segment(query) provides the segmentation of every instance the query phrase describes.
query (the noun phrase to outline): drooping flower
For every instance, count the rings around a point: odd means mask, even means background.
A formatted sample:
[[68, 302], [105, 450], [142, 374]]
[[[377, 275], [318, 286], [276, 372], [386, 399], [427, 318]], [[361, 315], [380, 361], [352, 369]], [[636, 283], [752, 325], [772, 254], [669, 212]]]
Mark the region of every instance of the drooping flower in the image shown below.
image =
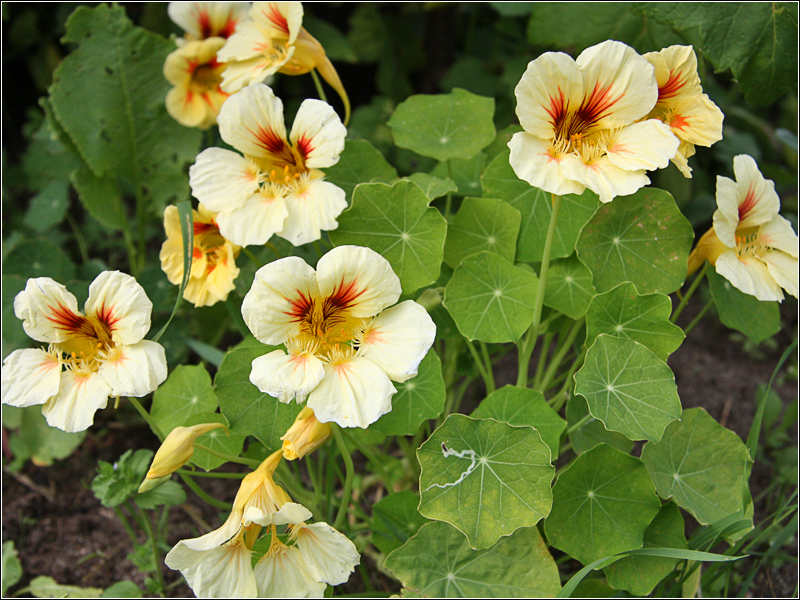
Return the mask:
[[[165, 561], [170, 568], [181, 571], [197, 597], [237, 598], [242, 597], [322, 597], [327, 583], [337, 585], [346, 581], [361, 558], [352, 542], [339, 532], [323, 523], [305, 525], [312, 515], [305, 507], [292, 501], [286, 492], [273, 481], [273, 473], [281, 459], [281, 450], [268, 457], [256, 471], [245, 476], [234, 501], [232, 512], [220, 528], [201, 537], [180, 541], [168, 554]], [[253, 547], [264, 528], [272, 539], [268, 551], [252, 566]], [[284, 543], [277, 537], [277, 526], [288, 525], [290, 546]], [[300, 533], [304, 528], [313, 528], [316, 540]]]
[[301, 458], [317, 449], [331, 437], [331, 428], [329, 423], [321, 423], [309, 407], [304, 407], [300, 412], [287, 432], [280, 438], [283, 442], [282, 448], [283, 456], [286, 460], [293, 460]]
[[345, 106], [345, 123], [349, 121], [350, 108], [349, 99], [336, 71], [328, 58], [321, 44], [302, 27], [303, 9], [301, 2], [255, 2], [249, 12], [249, 19], [241, 23], [219, 54], [219, 60], [228, 66], [223, 74], [222, 88], [228, 92], [233, 93], [247, 86], [263, 82], [268, 76], [278, 72], [290, 75], [303, 75], [316, 68], [320, 74], [339, 94]]
[[716, 196], [718, 208], [713, 215], [713, 227], [704, 234], [689, 258], [689, 275], [697, 270], [706, 260], [715, 266], [717, 272], [730, 281], [734, 287], [763, 301], [781, 301], [784, 297], [782, 289], [794, 297], [798, 296], [798, 237], [788, 220], [778, 215], [780, 201], [771, 180], [765, 180], [753, 158], [747, 155], [734, 156], [735, 181], [718, 175]]
[[[228, 294], [235, 288], [235, 280], [240, 272], [234, 261], [241, 248], [222, 236], [215, 220], [215, 215], [200, 204], [197, 210], [193, 210], [193, 249], [191, 273], [183, 297], [197, 307], [208, 306], [227, 299]], [[175, 206], [170, 206], [165, 210], [164, 223], [167, 238], [163, 244], [160, 253], [161, 265], [171, 284], [180, 285], [183, 278], [183, 254], [182, 237], [178, 211]]]
[[95, 411], [106, 407], [109, 397], [129, 396], [140, 397], [154, 391], [167, 375], [165, 352], [161, 344], [143, 339], [150, 327], [152, 304], [141, 287], [132, 276], [115, 271], [107, 271], [100, 274], [90, 286], [83, 314], [78, 309], [76, 298], [62, 285], [47, 277], [29, 279], [25, 289], [16, 296], [14, 304], [15, 315], [23, 321], [23, 328], [32, 339], [50, 344], [47, 349], [25, 349], [13, 351], [5, 360], [2, 369], [2, 403], [18, 407], [40, 405], [49, 425], [70, 432], [82, 431], [92, 425]]
[[654, 66], [658, 89], [658, 100], [654, 108], [646, 117], [658, 119], [668, 125], [673, 133], [681, 142], [677, 153], [672, 161], [686, 177], [691, 177], [691, 169], [688, 165], [688, 158], [695, 154], [695, 145], [708, 147], [722, 139], [722, 126], [724, 115], [702, 90], [697, 69], [697, 60], [693, 47], [675, 45], [656, 52], [647, 53], [643, 57]]
[[659, 96], [653, 66], [631, 48], [619, 42], [608, 41], [584, 50], [576, 60], [563, 53], [545, 53], [530, 63], [515, 90], [518, 116], [524, 131], [515, 134], [509, 144], [511, 150], [510, 163], [518, 177], [543, 190], [555, 194], [581, 193], [587, 188], [597, 193], [602, 202], [608, 202], [618, 195], [629, 195], [650, 182], [645, 171], [666, 167], [677, 151], [680, 142], [664, 123], [656, 119], [642, 120], [654, 107]]
[[186, 40], [179, 40], [179, 45], [185, 41], [202, 40], [214, 37], [226, 39], [233, 34], [239, 22], [245, 19], [250, 8], [250, 2], [170, 2], [168, 6], [168, 14], [171, 20], [186, 32]]
[[220, 108], [229, 95], [220, 89], [221, 73], [224, 67], [217, 62], [216, 53], [225, 43], [224, 38], [215, 37], [202, 40], [191, 41], [181, 46], [167, 57], [164, 66], [164, 76], [174, 86], [166, 95], [166, 105], [168, 113], [181, 124], [187, 127], [197, 127], [204, 130], [216, 123]]
[[306, 400], [320, 422], [335, 422], [344, 427], [366, 427], [391, 410], [391, 399], [396, 390], [391, 381], [404, 382], [417, 374], [418, 365], [433, 343], [436, 327], [423, 307], [411, 300], [392, 306], [401, 294], [400, 282], [386, 259], [368, 248], [341, 245], [319, 259], [316, 272], [299, 257], [290, 257], [267, 264], [257, 272], [253, 285], [243, 301], [242, 312], [246, 323], [257, 339], [266, 344], [285, 345], [286, 350], [276, 350], [254, 360], [250, 380], [261, 390], [284, 402]]
[[229, 98], [223, 105], [218, 120], [222, 139], [245, 155], [219, 148], [210, 148], [203, 151], [190, 169], [190, 184], [194, 196], [209, 209], [217, 212], [216, 221], [223, 236], [239, 245], [263, 245], [273, 235], [281, 236], [297, 246], [319, 239], [322, 231], [335, 229], [338, 225], [336, 219], [347, 205], [344, 190], [324, 180], [324, 173], [320, 169], [335, 165], [344, 146], [346, 130], [332, 108], [320, 100], [307, 99], [300, 106], [288, 139], [283, 118], [283, 105], [267, 85], [247, 87]]

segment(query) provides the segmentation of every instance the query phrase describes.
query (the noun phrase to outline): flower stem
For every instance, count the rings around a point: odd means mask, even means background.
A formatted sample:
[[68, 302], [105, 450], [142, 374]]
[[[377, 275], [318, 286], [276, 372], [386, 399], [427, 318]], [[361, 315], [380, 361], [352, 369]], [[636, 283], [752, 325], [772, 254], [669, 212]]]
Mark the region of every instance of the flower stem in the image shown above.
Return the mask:
[[216, 499], [211, 496], [202, 489], [192, 478], [193, 474], [190, 475], [187, 471], [178, 471], [179, 475], [186, 485], [206, 503], [216, 508], [229, 511], [232, 509], [233, 505]]
[[669, 322], [675, 323], [680, 315], [683, 311], [694, 292], [706, 274], [711, 263], [706, 262], [703, 268], [694, 280], [671, 317]]
[[472, 342], [467, 338], [467, 345], [476, 366], [485, 384], [487, 394], [494, 391], [494, 379], [491, 367], [486, 365]]
[[382, 464], [371, 450], [361, 443], [358, 439], [347, 432], [343, 431], [344, 436], [362, 453], [378, 472], [378, 474], [382, 479], [386, 489], [391, 489], [392, 480]]
[[186, 469], [181, 469], [175, 472], [179, 474], [185, 474], [191, 477], [211, 478], [234, 479], [243, 479], [246, 475], [246, 473], [230, 473], [214, 472], [194, 471]]
[[159, 441], [163, 441], [165, 437], [160, 428], [153, 420], [147, 411], [138, 400], [136, 397], [128, 397], [129, 400], [134, 407], [150, 427], [153, 432], [159, 439]]
[[157, 581], [159, 586], [159, 596], [164, 597], [166, 589], [161, 566], [162, 561], [160, 553], [158, 549], [158, 542], [155, 535], [149, 515], [133, 503], [141, 513], [141, 519], [149, 541], [152, 550]]
[[344, 461], [346, 470], [344, 485], [341, 502], [333, 525], [334, 529], [339, 529], [346, 518], [347, 508], [350, 502], [351, 498], [354, 470], [353, 462], [338, 424], [330, 423], [332, 432], [339, 451]]
[[538, 388], [543, 392], [547, 389], [555, 374], [557, 369], [561, 364], [566, 354], [571, 348], [574, 341], [577, 335], [580, 331], [585, 320], [581, 318], [573, 324], [566, 337], [556, 351], [555, 355], [548, 366]]
[[264, 266], [262, 262], [254, 255], [252, 251], [245, 247], [241, 248], [242, 253], [246, 255], [259, 269]]
[[691, 330], [696, 326], [705, 314], [710, 308], [713, 303], [713, 299], [710, 299], [697, 315], [684, 329], [684, 335], [688, 335]]
[[310, 72], [320, 99], [327, 102], [327, 98], [318, 75], [315, 68], [310, 71]]

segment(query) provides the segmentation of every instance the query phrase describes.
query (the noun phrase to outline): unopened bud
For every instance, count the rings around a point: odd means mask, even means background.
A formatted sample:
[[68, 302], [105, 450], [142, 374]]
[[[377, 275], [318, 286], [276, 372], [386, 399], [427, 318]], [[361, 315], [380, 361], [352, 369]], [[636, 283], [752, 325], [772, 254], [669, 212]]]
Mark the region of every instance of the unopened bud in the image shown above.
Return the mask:
[[167, 480], [171, 474], [188, 462], [194, 452], [194, 444], [198, 436], [217, 428], [225, 428], [224, 423], [205, 423], [187, 427], [179, 426], [172, 430], [157, 451], [146, 477], [139, 489], [140, 494], [156, 487]]
[[331, 428], [329, 423], [319, 423], [312, 409], [305, 407], [299, 414], [293, 424], [282, 438], [283, 442], [282, 450], [284, 459], [291, 460], [301, 458], [315, 450], [331, 437]]

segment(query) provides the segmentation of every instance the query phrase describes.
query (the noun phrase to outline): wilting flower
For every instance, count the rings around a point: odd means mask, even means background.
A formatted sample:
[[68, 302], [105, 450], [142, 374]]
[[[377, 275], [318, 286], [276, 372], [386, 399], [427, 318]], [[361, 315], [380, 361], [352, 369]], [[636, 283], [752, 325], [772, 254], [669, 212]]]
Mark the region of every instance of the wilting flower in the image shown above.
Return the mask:
[[268, 76], [278, 72], [291, 75], [301, 75], [316, 69], [322, 76], [339, 94], [345, 106], [345, 123], [349, 120], [350, 108], [348, 97], [335, 69], [327, 57], [321, 44], [302, 27], [303, 9], [301, 2], [254, 2], [249, 14], [250, 19], [241, 23], [218, 55], [220, 61], [226, 63], [222, 86], [225, 91], [233, 93], [247, 86], [263, 82]]
[[47, 349], [23, 349], [14, 351], [5, 359], [2, 369], [2, 403], [18, 407], [40, 405], [49, 425], [70, 432], [86, 430], [93, 422], [94, 414], [98, 409], [105, 408], [109, 397], [129, 396], [140, 397], [154, 391], [167, 377], [167, 366], [163, 347], [158, 343], [143, 339], [150, 327], [152, 304], [141, 287], [132, 276], [115, 271], [107, 271], [100, 274], [90, 286], [88, 299], [84, 306], [85, 315], [78, 311], [77, 300], [64, 286], [47, 277], [29, 279], [25, 289], [15, 297], [14, 308], [16, 316], [23, 321], [23, 329], [32, 339], [50, 344]]
[[325, 180], [321, 169], [337, 164], [343, 147], [347, 131], [330, 105], [319, 100], [307, 99], [300, 106], [287, 140], [282, 104], [269, 87], [263, 84], [246, 88], [229, 98], [223, 106], [218, 119], [222, 139], [245, 155], [219, 148], [204, 149], [190, 170], [190, 184], [194, 196], [209, 209], [218, 212], [216, 221], [223, 236], [239, 245], [263, 245], [275, 233], [297, 246], [319, 239], [322, 231], [335, 229], [338, 225], [336, 219], [347, 205], [344, 190]]
[[[215, 220], [215, 215], [200, 204], [197, 210], [193, 210], [193, 248], [191, 272], [183, 297], [197, 307], [208, 306], [227, 299], [228, 294], [235, 288], [234, 281], [240, 272], [234, 261], [240, 250], [239, 246], [233, 244], [222, 236]], [[165, 210], [164, 225], [167, 237], [161, 248], [160, 257], [162, 269], [166, 274], [171, 284], [180, 285], [183, 278], [183, 251], [182, 236], [178, 211], [175, 206], [170, 206]]]
[[[236, 496], [231, 514], [220, 528], [199, 538], [180, 541], [168, 554], [165, 561], [170, 568], [180, 570], [197, 596], [229, 598], [248, 597], [322, 597], [327, 583], [337, 585], [346, 581], [360, 558], [351, 540], [324, 523], [305, 525], [311, 514], [304, 506], [292, 502], [287, 493], [273, 481], [273, 473], [281, 459], [281, 451], [269, 456], [256, 470], [245, 477]], [[269, 548], [253, 569], [252, 550], [263, 528], [268, 529], [272, 541]], [[276, 526], [288, 525], [288, 546], [279, 540]]]
[[718, 175], [716, 196], [718, 208], [713, 215], [713, 227], [704, 234], [689, 258], [689, 275], [698, 269], [706, 260], [715, 266], [717, 272], [728, 280], [738, 289], [763, 301], [781, 301], [784, 297], [781, 288], [793, 296], [798, 296], [798, 237], [787, 220], [778, 215], [780, 201], [771, 180], [766, 180], [760, 172], [754, 159], [747, 155], [739, 155], [734, 158], [735, 181]]
[[225, 43], [224, 38], [214, 37], [209, 39], [188, 42], [170, 54], [164, 63], [164, 76], [174, 86], [166, 95], [166, 105], [168, 113], [181, 124], [187, 127], [195, 127], [206, 129], [216, 123], [217, 116], [222, 105], [229, 95], [220, 89], [221, 73], [224, 67], [217, 62], [216, 53]]
[[645, 171], [666, 167], [678, 149], [679, 141], [664, 123], [656, 119], [641, 120], [653, 109], [659, 96], [653, 66], [631, 48], [619, 42], [608, 41], [584, 50], [576, 60], [563, 53], [546, 53], [531, 62], [515, 90], [518, 116], [524, 131], [514, 135], [509, 144], [511, 150], [510, 163], [518, 177], [543, 190], [555, 194], [582, 193], [587, 187], [598, 194], [602, 202], [608, 202], [618, 195], [629, 195], [650, 182]]
[[227, 428], [221, 423], [204, 423], [188, 427], [180, 426], [174, 428], [164, 440], [156, 453], [144, 480], [138, 489], [139, 493], [143, 493], [158, 486], [167, 480], [169, 476], [188, 462], [194, 452], [194, 443], [199, 436], [217, 428]]
[[646, 117], [659, 119], [669, 126], [672, 132], [681, 141], [678, 151], [672, 161], [686, 177], [691, 177], [691, 169], [688, 165], [688, 158], [694, 154], [696, 145], [708, 147], [722, 139], [722, 126], [724, 115], [702, 90], [697, 69], [697, 60], [693, 47], [676, 45], [662, 50], [645, 54], [644, 58], [654, 66], [658, 89], [658, 100], [654, 109]]
[[417, 374], [418, 365], [433, 343], [436, 327], [423, 307], [411, 300], [392, 306], [401, 294], [400, 282], [386, 259], [368, 248], [341, 245], [319, 259], [316, 272], [299, 257], [289, 257], [267, 264], [257, 272], [253, 285], [243, 301], [242, 312], [246, 323], [257, 339], [266, 344], [284, 344], [287, 351], [276, 350], [254, 360], [250, 380], [262, 391], [287, 403], [294, 397], [298, 403], [306, 401], [321, 423], [333, 421], [344, 427], [366, 427], [391, 410], [391, 399], [396, 390], [391, 381], [404, 382]]
[[171, 20], [186, 32], [186, 40], [179, 40], [179, 45], [185, 41], [202, 40], [214, 37], [227, 38], [233, 34], [238, 23], [246, 18], [251, 2], [170, 2], [168, 6], [168, 14]]
[[318, 421], [312, 409], [304, 407], [298, 415], [289, 430], [280, 438], [283, 442], [282, 448], [283, 456], [286, 460], [293, 460], [301, 458], [317, 449], [331, 437], [331, 428], [329, 423], [322, 423]]

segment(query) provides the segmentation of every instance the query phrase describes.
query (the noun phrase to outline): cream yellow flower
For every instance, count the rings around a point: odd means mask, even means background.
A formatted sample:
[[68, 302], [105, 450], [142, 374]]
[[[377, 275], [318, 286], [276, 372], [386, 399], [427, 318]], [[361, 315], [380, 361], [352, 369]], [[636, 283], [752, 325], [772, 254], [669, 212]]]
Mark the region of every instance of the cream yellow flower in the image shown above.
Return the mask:
[[[197, 210], [193, 210], [194, 237], [191, 273], [183, 298], [192, 303], [197, 307], [208, 306], [227, 299], [228, 294], [235, 288], [235, 280], [240, 272], [234, 261], [241, 248], [232, 243], [221, 235], [213, 213], [209, 211], [201, 204]], [[172, 284], [180, 285], [183, 278], [183, 252], [181, 228], [177, 208], [170, 205], [165, 211], [164, 223], [167, 239], [163, 244], [160, 253], [161, 267]]]
[[232, 93], [246, 86], [263, 82], [268, 76], [278, 72], [291, 75], [301, 75], [316, 69], [322, 76], [339, 94], [345, 106], [345, 123], [349, 121], [350, 109], [349, 99], [336, 71], [319, 42], [302, 27], [303, 9], [301, 2], [254, 2], [249, 14], [250, 19], [240, 24], [218, 55], [220, 61], [226, 63], [227, 67], [223, 74], [222, 89]]
[[343, 427], [366, 427], [391, 410], [391, 398], [397, 392], [391, 381], [403, 382], [416, 375], [419, 364], [433, 343], [436, 328], [428, 313], [417, 303], [409, 300], [393, 306], [401, 294], [400, 282], [386, 259], [371, 249], [353, 246], [339, 246], [319, 259], [316, 271], [298, 257], [290, 257], [273, 262], [261, 268], [243, 302], [242, 311], [246, 324], [257, 339], [266, 344], [285, 345], [286, 350], [276, 350], [253, 361], [250, 379], [260, 390], [284, 402], [306, 400], [320, 422], [334, 421]]
[[329, 423], [322, 423], [318, 421], [312, 409], [304, 407], [298, 415], [289, 430], [280, 438], [283, 442], [282, 448], [283, 456], [286, 460], [293, 460], [301, 458], [317, 449], [331, 437], [331, 428]]
[[345, 191], [324, 179], [322, 169], [336, 164], [344, 147], [346, 130], [331, 106], [319, 100], [307, 99], [300, 106], [288, 138], [283, 117], [283, 105], [268, 86], [261, 84], [246, 88], [230, 97], [223, 105], [218, 120], [222, 139], [245, 155], [219, 148], [210, 148], [203, 151], [190, 169], [190, 183], [193, 195], [206, 207], [218, 213], [216, 219], [221, 235], [240, 246], [265, 244], [273, 234], [282, 237], [297, 246], [319, 239], [322, 231], [338, 227], [337, 218], [347, 205]]
[[646, 117], [659, 119], [670, 127], [671, 131], [681, 142], [677, 153], [672, 161], [686, 177], [691, 177], [691, 169], [688, 165], [688, 158], [695, 154], [695, 145], [708, 147], [722, 139], [722, 127], [724, 115], [702, 90], [697, 69], [697, 60], [693, 47], [675, 45], [660, 51], [645, 54], [644, 58], [654, 66], [658, 89], [658, 100], [654, 109]]
[[29, 279], [24, 290], [14, 300], [15, 315], [22, 320], [25, 332], [33, 339], [50, 344], [47, 349], [23, 349], [12, 352], [2, 364], [2, 403], [18, 407], [40, 405], [49, 425], [70, 432], [82, 431], [92, 425], [95, 411], [106, 407], [109, 397], [129, 396], [140, 397], [152, 392], [167, 378], [167, 365], [163, 347], [158, 343], [143, 339], [150, 327], [152, 304], [141, 287], [132, 276], [115, 271], [107, 271], [100, 274], [90, 286], [84, 314], [78, 311], [76, 298], [62, 285], [47, 277]]
[[781, 301], [784, 297], [782, 289], [794, 297], [798, 296], [798, 237], [787, 220], [778, 215], [780, 203], [772, 181], [766, 180], [760, 172], [754, 159], [745, 154], [734, 157], [735, 181], [718, 175], [716, 196], [718, 208], [713, 217], [713, 226], [701, 239], [689, 258], [689, 275], [698, 269], [706, 260], [715, 266], [718, 273], [727, 279], [738, 289], [763, 301]]
[[653, 66], [631, 48], [619, 42], [607, 41], [583, 51], [576, 60], [563, 53], [545, 53], [530, 63], [515, 90], [518, 116], [524, 131], [514, 135], [509, 144], [511, 150], [510, 163], [518, 177], [543, 190], [555, 194], [581, 193], [587, 188], [597, 193], [602, 202], [608, 202], [618, 195], [629, 195], [650, 182], [645, 171], [666, 167], [677, 151], [680, 142], [663, 123], [656, 119], [641, 120], [656, 106], [658, 91]]
[[[171, 20], [186, 32], [186, 41], [203, 40], [214, 37], [227, 38], [233, 34], [239, 22], [245, 19], [250, 8], [250, 2], [170, 2], [168, 6], [168, 14]], [[179, 44], [184, 41], [180, 40]]]
[[166, 100], [167, 111], [174, 119], [184, 126], [206, 129], [215, 124], [220, 108], [229, 95], [220, 89], [222, 66], [216, 61], [216, 53], [225, 43], [224, 38], [215, 37], [202, 40], [191, 41], [181, 46], [167, 57], [164, 66], [164, 76], [174, 87], [167, 93]]

